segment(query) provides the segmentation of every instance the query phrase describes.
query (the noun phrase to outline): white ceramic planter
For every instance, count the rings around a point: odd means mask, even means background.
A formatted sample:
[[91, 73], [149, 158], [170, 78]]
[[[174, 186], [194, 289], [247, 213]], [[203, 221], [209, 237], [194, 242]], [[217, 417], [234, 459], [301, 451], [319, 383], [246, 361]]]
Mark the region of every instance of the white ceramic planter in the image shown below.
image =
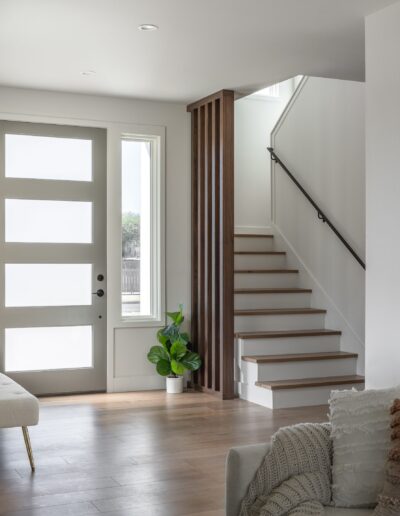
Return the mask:
[[167, 393], [172, 394], [178, 394], [183, 392], [183, 377], [180, 376], [180, 377], [173, 378], [175, 377], [167, 377], [166, 380], [166, 385]]

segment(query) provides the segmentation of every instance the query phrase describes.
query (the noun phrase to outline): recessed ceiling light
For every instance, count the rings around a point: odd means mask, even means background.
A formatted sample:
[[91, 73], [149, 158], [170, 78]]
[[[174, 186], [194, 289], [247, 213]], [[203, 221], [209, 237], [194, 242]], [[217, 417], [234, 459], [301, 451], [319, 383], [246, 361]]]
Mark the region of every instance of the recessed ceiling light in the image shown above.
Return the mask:
[[81, 72], [81, 75], [84, 76], [90, 76], [95, 74], [96, 72], [93, 70], [85, 70]]
[[156, 25], [152, 24], [142, 24], [138, 26], [138, 30], [143, 31], [152, 31], [157, 30], [160, 28]]

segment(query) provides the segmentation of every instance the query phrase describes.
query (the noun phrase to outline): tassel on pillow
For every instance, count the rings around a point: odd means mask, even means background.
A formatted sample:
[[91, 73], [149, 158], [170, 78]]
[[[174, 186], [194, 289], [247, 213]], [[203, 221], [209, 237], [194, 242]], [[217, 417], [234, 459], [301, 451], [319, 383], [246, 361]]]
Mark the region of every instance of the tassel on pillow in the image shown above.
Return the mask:
[[391, 408], [392, 419], [391, 424], [392, 432], [391, 437], [393, 444], [388, 456], [388, 460], [386, 466], [386, 476], [383, 490], [378, 500], [378, 504], [372, 516], [400, 516], [400, 399], [396, 399]]

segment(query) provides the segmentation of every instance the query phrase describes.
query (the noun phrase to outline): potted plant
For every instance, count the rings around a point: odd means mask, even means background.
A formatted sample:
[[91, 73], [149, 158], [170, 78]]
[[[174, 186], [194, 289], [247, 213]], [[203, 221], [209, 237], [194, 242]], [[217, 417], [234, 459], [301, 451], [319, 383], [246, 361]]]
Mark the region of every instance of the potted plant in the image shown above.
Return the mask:
[[157, 332], [157, 339], [161, 345], [152, 346], [147, 356], [149, 361], [156, 365], [156, 369], [159, 374], [166, 377], [167, 393], [183, 393], [183, 375], [187, 370], [191, 371], [195, 371], [201, 367], [201, 360], [198, 354], [188, 349], [190, 336], [186, 333], [181, 331], [181, 326], [184, 320], [182, 304], [177, 312], [167, 312], [167, 316], [172, 322]]

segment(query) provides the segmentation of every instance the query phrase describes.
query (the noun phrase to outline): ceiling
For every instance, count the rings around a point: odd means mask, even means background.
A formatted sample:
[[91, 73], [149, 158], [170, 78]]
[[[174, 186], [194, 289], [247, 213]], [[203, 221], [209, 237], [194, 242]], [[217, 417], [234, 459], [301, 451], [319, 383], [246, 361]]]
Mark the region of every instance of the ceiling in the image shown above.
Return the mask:
[[[295, 75], [301, 74], [360, 80], [364, 79], [364, 16], [395, 2], [395, 0], [0, 0], [0, 85], [97, 94], [189, 102], [223, 88], [232, 89], [238, 92], [250, 92]], [[144, 22], [159, 25], [159, 31], [141, 33], [136, 27]], [[81, 75], [91, 69], [95, 74]]]

